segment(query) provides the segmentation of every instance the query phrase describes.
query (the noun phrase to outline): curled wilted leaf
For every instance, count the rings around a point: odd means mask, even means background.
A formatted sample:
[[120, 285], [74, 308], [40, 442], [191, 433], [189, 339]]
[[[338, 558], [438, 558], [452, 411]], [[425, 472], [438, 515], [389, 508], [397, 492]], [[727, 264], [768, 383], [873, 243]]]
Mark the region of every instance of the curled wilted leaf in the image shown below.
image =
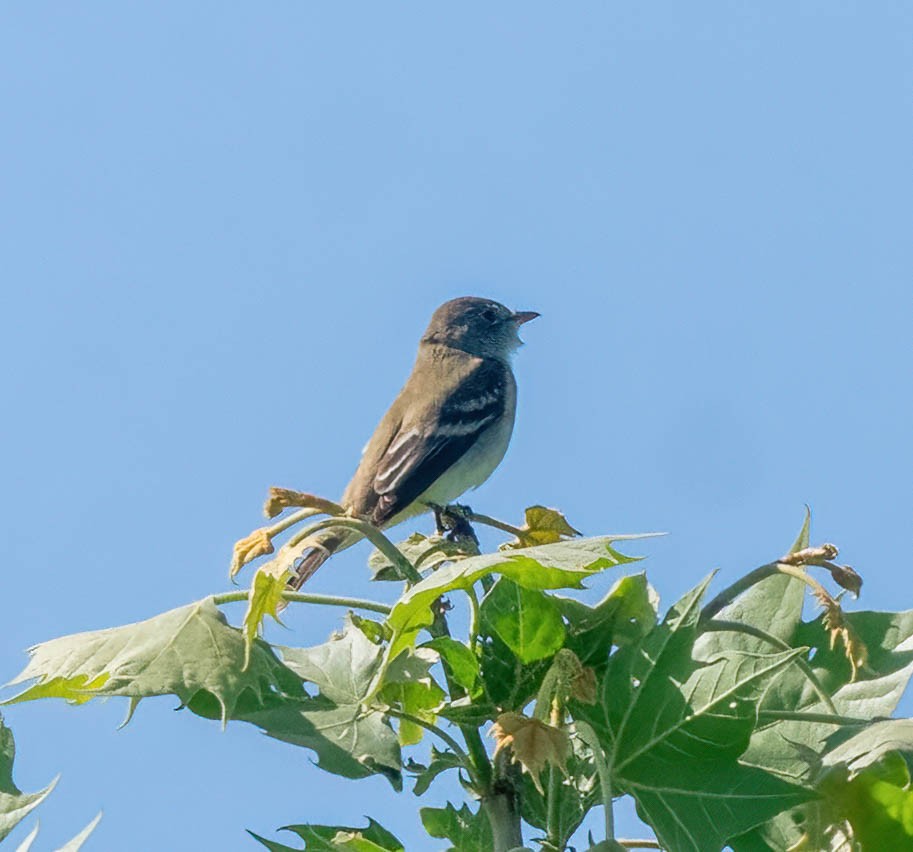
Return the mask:
[[820, 564], [824, 561], [835, 559], [839, 552], [835, 544], [828, 543], [819, 546], [807, 547], [793, 551], [777, 560], [782, 563], [791, 565]]
[[235, 543], [234, 547], [229, 576], [233, 578], [245, 565], [264, 555], [274, 552], [274, 548], [268, 530], [263, 527], [255, 530], [246, 537]]
[[851, 566], [827, 563], [825, 567], [829, 570], [834, 581], [843, 588], [851, 592], [856, 597], [858, 597], [863, 582], [861, 577]]
[[816, 593], [816, 597], [824, 608], [823, 623], [830, 637], [830, 647], [835, 649], [838, 639], [843, 642], [845, 655], [851, 667], [851, 682], [856, 680], [858, 672], [868, 661], [868, 649], [846, 618], [844, 613], [838, 601], [826, 594]]
[[565, 730], [536, 719], [527, 717], [519, 713], [509, 712], [500, 714], [489, 732], [496, 742], [495, 755], [504, 748], [510, 747], [514, 757], [529, 773], [538, 790], [543, 792], [539, 778], [541, 772], [548, 764], [566, 773], [566, 764], [570, 748], [570, 738]]
[[345, 515], [345, 509], [335, 502], [308, 493], [277, 487], [271, 487], [264, 505], [264, 514], [270, 518], [275, 517], [287, 508], [295, 507], [315, 509], [317, 512], [330, 515]]
[[570, 684], [570, 697], [586, 704], [595, 704], [597, 697], [597, 680], [595, 670], [589, 667], [581, 666], [579, 671], [573, 677]]

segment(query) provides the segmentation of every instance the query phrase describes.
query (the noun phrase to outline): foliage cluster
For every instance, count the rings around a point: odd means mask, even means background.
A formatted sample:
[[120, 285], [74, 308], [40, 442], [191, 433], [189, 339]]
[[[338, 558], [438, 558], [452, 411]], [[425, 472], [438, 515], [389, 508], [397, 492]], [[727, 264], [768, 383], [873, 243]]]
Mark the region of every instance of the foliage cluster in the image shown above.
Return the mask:
[[[53, 697], [80, 704], [101, 696], [125, 696], [132, 711], [142, 698], [173, 694], [192, 713], [228, 724], [252, 724], [273, 738], [313, 751], [320, 769], [350, 779], [380, 774], [399, 792], [408, 778], [417, 797], [446, 772], [458, 776], [467, 800], [419, 811], [426, 833], [457, 852], [506, 851], [531, 843], [544, 850], [564, 850], [590, 811], [602, 809], [602, 828], [588, 839], [592, 852], [652, 844], [672, 852], [791, 850], [913, 850], [913, 720], [890, 718], [913, 670], [913, 612], [847, 612], [808, 569], [820, 565], [842, 587], [859, 590], [856, 572], [833, 563], [835, 547], [809, 547], [808, 518], [789, 553], [756, 569], [707, 603], [708, 576], [660, 616], [657, 596], [643, 573], [622, 573], [635, 560], [615, 548], [630, 536], [580, 538], [559, 512], [532, 506], [520, 528], [474, 514], [456, 518], [451, 536], [413, 536], [397, 546], [324, 501], [277, 490], [267, 508], [274, 516], [295, 505], [300, 510], [239, 542], [232, 570], [273, 551], [272, 539], [319, 512], [331, 517], [294, 534], [256, 573], [248, 591], [212, 596], [137, 624], [63, 637], [36, 646], [16, 683], [28, 684], [8, 704]], [[375, 577], [403, 584], [394, 604], [285, 592], [285, 582], [310, 534], [334, 524], [356, 526], [378, 546], [370, 561]], [[288, 601], [345, 606], [350, 610], [333, 638], [312, 648], [273, 646], [259, 637], [264, 617], [279, 615]], [[396, 851], [404, 845], [373, 819], [366, 827], [302, 824], [285, 827], [310, 850]], [[49, 793], [23, 794], [12, 784], [12, 736], [0, 722], [0, 841]], [[615, 837], [612, 801], [629, 795], [656, 837], [643, 842]], [[480, 554], [465, 520], [494, 524], [514, 537], [495, 553]], [[618, 575], [601, 601], [586, 602], [569, 592], [604, 574]], [[247, 613], [241, 627], [230, 626], [219, 606], [246, 599]], [[824, 613], [802, 620], [809, 587]], [[272, 852], [301, 850], [254, 834]], [[466, 602], [467, 619], [447, 618], [458, 599]]]

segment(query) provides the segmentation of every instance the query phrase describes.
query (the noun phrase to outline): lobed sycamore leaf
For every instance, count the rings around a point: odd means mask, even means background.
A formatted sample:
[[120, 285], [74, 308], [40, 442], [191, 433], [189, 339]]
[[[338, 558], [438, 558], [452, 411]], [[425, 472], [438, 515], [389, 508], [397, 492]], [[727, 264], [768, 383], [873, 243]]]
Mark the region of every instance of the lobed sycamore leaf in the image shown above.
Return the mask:
[[430, 836], [449, 840], [452, 845], [448, 847], [447, 852], [476, 852], [493, 849], [494, 844], [490, 820], [481, 809], [473, 813], [465, 803], [458, 811], [449, 801], [445, 808], [421, 808], [420, 813], [423, 826]]
[[765, 689], [801, 651], [760, 654], [727, 649], [709, 660], [694, 659], [701, 600], [710, 577], [671, 607], [663, 622], [640, 641], [620, 649], [611, 658], [601, 682], [601, 698], [595, 707], [576, 705], [574, 715], [589, 722], [600, 737], [614, 772], [616, 787], [632, 793], [642, 817], [651, 825], [663, 847], [681, 852], [707, 852], [722, 849], [728, 839], [762, 823], [783, 809], [810, 799], [812, 793], [760, 769], [744, 765], [738, 759], [747, 746], [756, 722], [757, 708]]
[[368, 826], [364, 828], [356, 828], [344, 826], [312, 825], [289, 825], [279, 830], [292, 832], [305, 842], [304, 848], [292, 847], [268, 840], [252, 832], [247, 832], [272, 852], [339, 852], [344, 849], [350, 852], [404, 852], [404, 846], [395, 836], [374, 820], [369, 818]]
[[[566, 841], [572, 836], [588, 813], [601, 799], [596, 769], [591, 758], [578, 739], [572, 737], [572, 748], [567, 761], [567, 774], [562, 776], [553, 790], [558, 802], [553, 803], [552, 821], [559, 838]], [[542, 795], [529, 774], [524, 774], [520, 797], [523, 819], [536, 828], [546, 831], [549, 823], [548, 795]]]
[[246, 667], [245, 641], [241, 631], [230, 626], [210, 597], [135, 624], [61, 637], [30, 648], [28, 665], [11, 683], [36, 682], [6, 702], [11, 704], [48, 697], [60, 698], [78, 705], [97, 697], [124, 696], [138, 701], [151, 696], [174, 694], [187, 706], [201, 692], [213, 696], [218, 703], [223, 724], [231, 717], [239, 701], [246, 693], [259, 703], [278, 690], [278, 684], [288, 672], [268, 646], [258, 642], [253, 647]]
[[[876, 719], [893, 713], [913, 673], [913, 610], [899, 613], [860, 612], [846, 613], [844, 618], [869, 649], [867, 662], [854, 683], [852, 668], [841, 647], [832, 648], [823, 617], [798, 624], [790, 641], [794, 646], [810, 648], [810, 664], [840, 714], [852, 717]], [[797, 783], [813, 784], [823, 769], [845, 762], [850, 769], [861, 757], [852, 750], [869, 751], [873, 757], [882, 755], [890, 744], [899, 752], [909, 751], [901, 745], [907, 729], [905, 720], [880, 721], [860, 731], [818, 721], [777, 720], [758, 728], [741, 760]], [[841, 850], [841, 826], [846, 816], [834, 802], [808, 804], [780, 815], [732, 845], [740, 852], [757, 848], [769, 838], [780, 838], [785, 848], [801, 841], [829, 850]], [[793, 668], [784, 672], [768, 690], [760, 709], [770, 712], [782, 710], [822, 713], [830, 712], [802, 673]], [[878, 737], [884, 737], [884, 750], [877, 747]]]
[[415, 781], [413, 792], [416, 796], [421, 796], [427, 791], [431, 784], [440, 774], [451, 769], [463, 769], [463, 763], [457, 755], [450, 751], [439, 751], [432, 745], [431, 752], [431, 758], [427, 766], [412, 764], [406, 768], [415, 775]]
[[357, 704], [334, 704], [321, 698], [314, 699], [279, 700], [261, 709], [237, 715], [236, 719], [255, 725], [271, 738], [315, 751], [319, 768], [334, 774], [353, 779], [364, 778], [374, 774], [383, 774], [397, 791], [402, 788], [400, 751], [396, 734], [386, 721], [382, 712], [364, 708]]

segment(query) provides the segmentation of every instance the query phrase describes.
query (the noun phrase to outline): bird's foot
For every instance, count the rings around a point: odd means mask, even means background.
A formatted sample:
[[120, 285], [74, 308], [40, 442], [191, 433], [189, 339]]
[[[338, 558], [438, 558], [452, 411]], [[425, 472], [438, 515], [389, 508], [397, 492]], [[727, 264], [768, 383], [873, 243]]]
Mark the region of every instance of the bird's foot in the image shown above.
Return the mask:
[[477, 547], [479, 543], [478, 539], [470, 522], [473, 514], [471, 508], [464, 505], [453, 504], [446, 506], [430, 505], [434, 515], [437, 534], [443, 536], [449, 541], [457, 543], [464, 542], [470, 543]]

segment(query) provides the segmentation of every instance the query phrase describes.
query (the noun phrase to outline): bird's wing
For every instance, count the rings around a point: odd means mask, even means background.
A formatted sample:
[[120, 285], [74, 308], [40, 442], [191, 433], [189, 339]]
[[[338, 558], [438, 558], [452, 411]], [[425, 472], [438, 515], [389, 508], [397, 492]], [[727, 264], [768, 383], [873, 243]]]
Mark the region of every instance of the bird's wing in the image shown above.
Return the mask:
[[507, 367], [498, 361], [485, 360], [469, 372], [447, 395], [437, 410], [404, 421], [381, 457], [373, 483], [378, 499], [372, 513], [372, 522], [381, 526], [421, 495], [464, 455], [489, 428], [498, 422], [505, 411], [508, 391]]

